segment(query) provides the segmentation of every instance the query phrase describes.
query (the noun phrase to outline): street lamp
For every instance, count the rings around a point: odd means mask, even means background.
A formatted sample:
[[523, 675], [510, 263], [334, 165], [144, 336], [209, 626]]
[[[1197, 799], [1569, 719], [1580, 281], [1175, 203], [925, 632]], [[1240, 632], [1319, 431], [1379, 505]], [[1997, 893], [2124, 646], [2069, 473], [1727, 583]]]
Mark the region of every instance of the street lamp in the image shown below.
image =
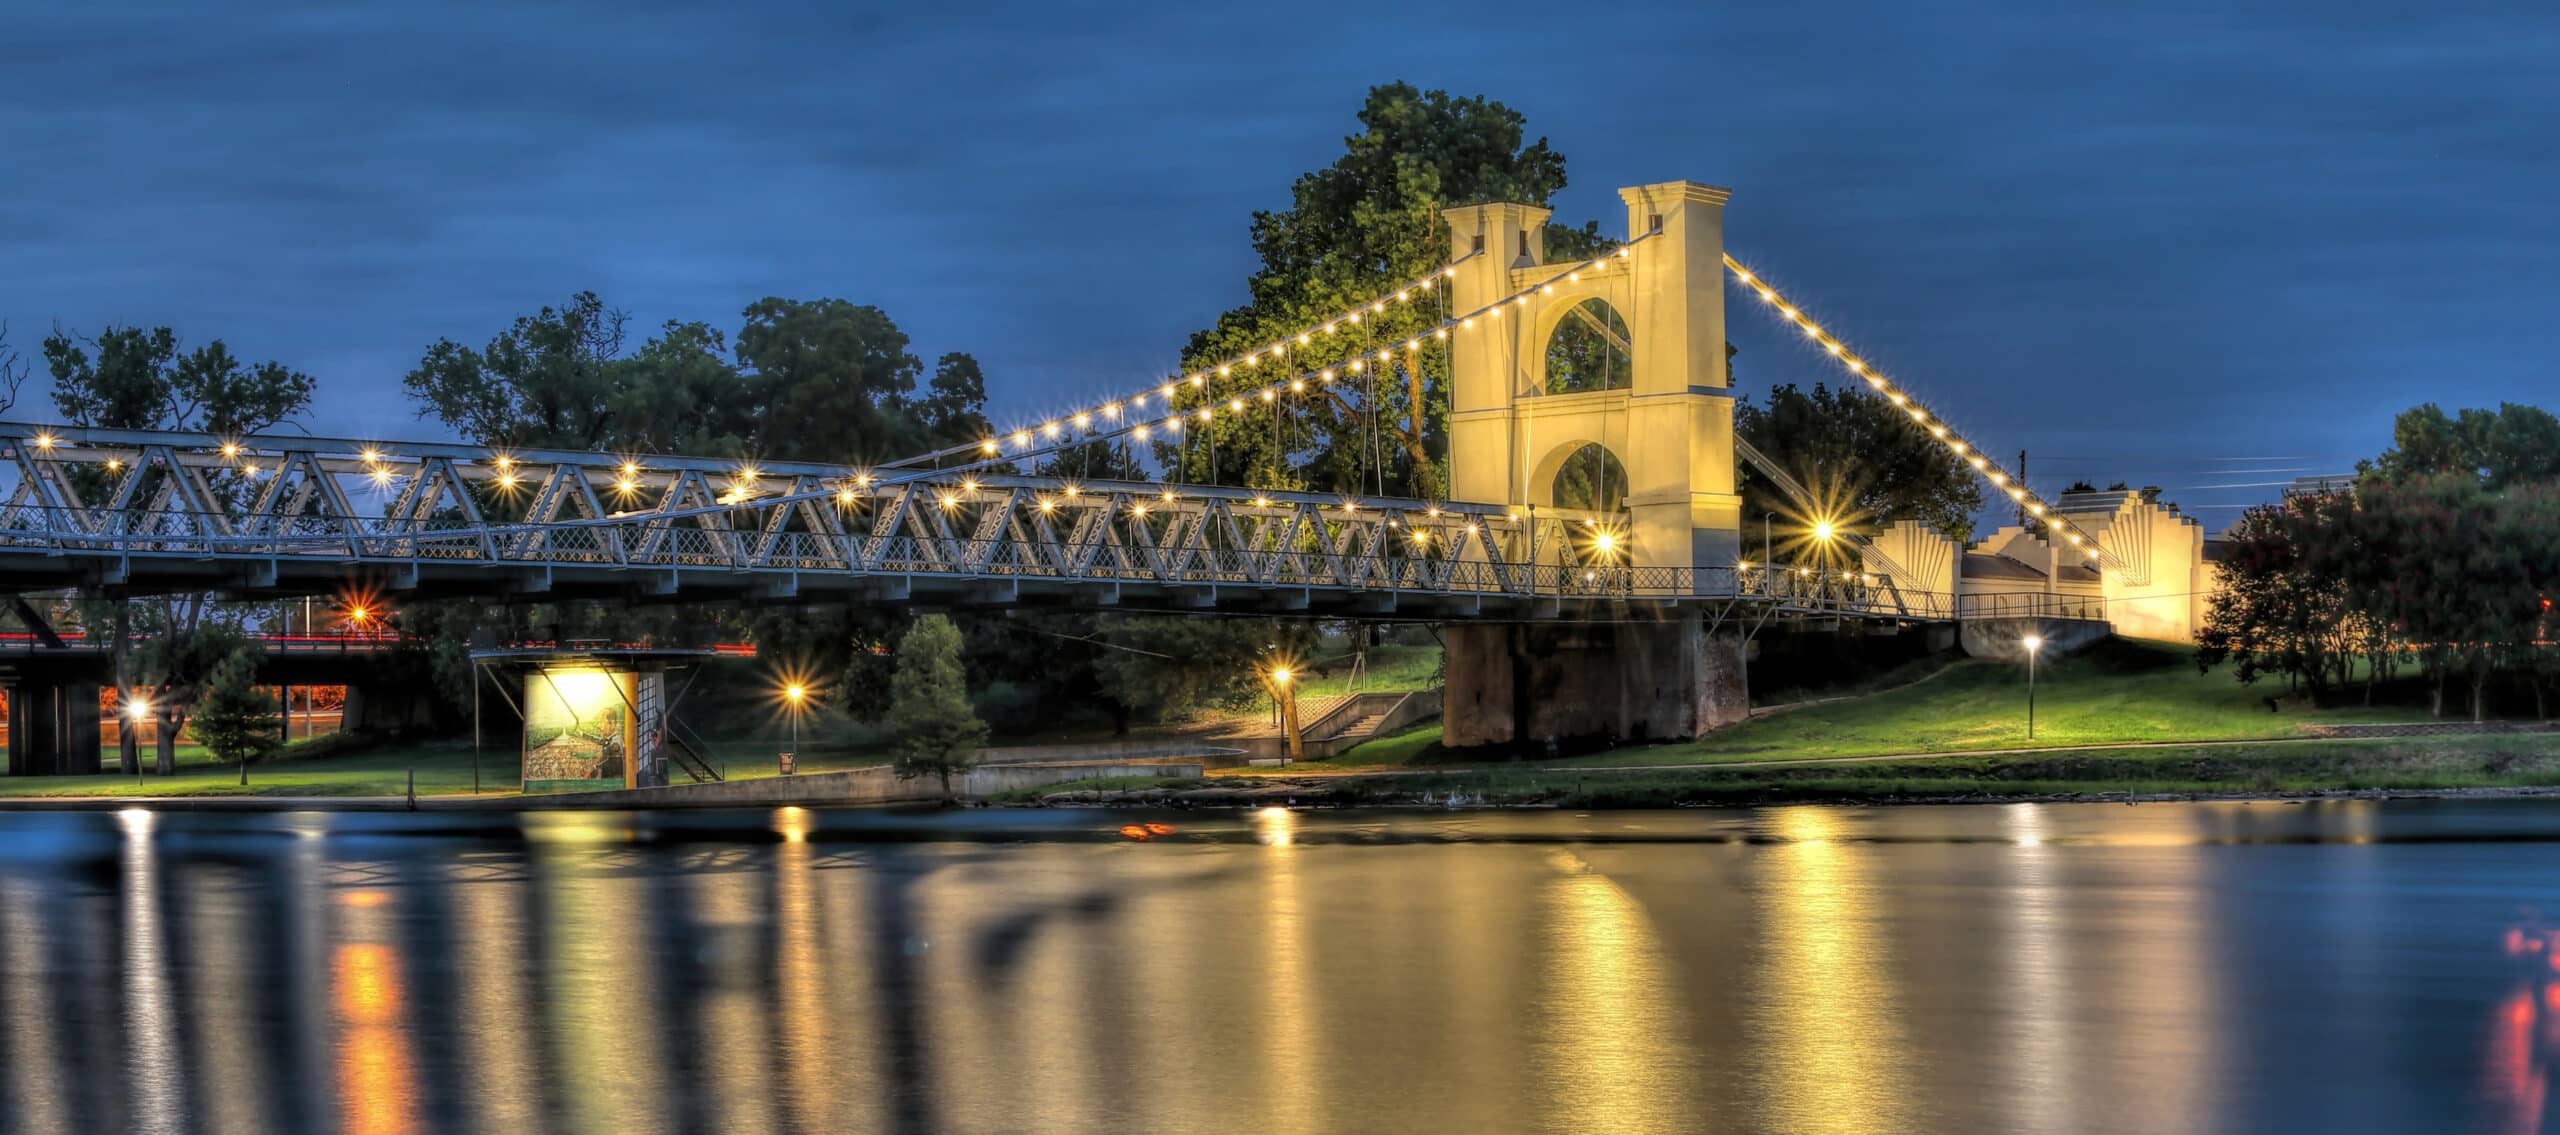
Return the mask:
[[782, 754], [778, 763], [780, 775], [790, 775], [795, 771], [797, 750], [800, 738], [800, 719], [808, 692], [805, 686], [795, 682], [785, 686], [783, 694], [787, 704], [787, 714], [790, 720], [790, 750]]
[[138, 732], [140, 724], [149, 717], [151, 708], [147, 699], [139, 697], [129, 698], [124, 707], [124, 711], [127, 721], [124, 727], [125, 735], [134, 738], [134, 746], [126, 747], [120, 739], [119, 748], [135, 754], [133, 762], [137, 778], [137, 785], [141, 784], [142, 768], [138, 747], [139, 743]]
[[1300, 734], [1291, 669], [1285, 664], [1273, 665], [1268, 674], [1280, 712], [1287, 759], [1292, 763], [1303, 761], [1303, 742]]
[[2034, 737], [2034, 717], [2036, 666], [2038, 654], [2043, 641], [2040, 635], [2030, 634], [2021, 639], [2029, 657], [2029, 674], [2027, 712], [2027, 738], [2031, 741]]

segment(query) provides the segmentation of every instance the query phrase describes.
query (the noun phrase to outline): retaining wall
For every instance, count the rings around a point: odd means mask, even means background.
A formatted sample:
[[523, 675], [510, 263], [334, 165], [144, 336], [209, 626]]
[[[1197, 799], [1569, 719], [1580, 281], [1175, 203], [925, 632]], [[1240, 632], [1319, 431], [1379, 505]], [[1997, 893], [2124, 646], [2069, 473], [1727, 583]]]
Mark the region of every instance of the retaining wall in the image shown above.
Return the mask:
[[[524, 809], [719, 807], [782, 805], [851, 805], [933, 801], [943, 798], [938, 778], [899, 779], [886, 766], [858, 769], [647, 788], [525, 796], [512, 799], [509, 804]], [[1204, 765], [1200, 759], [1139, 759], [985, 765], [953, 778], [953, 793], [964, 798], [979, 798], [1009, 791], [1101, 777], [1144, 776], [1153, 777], [1200, 776]]]

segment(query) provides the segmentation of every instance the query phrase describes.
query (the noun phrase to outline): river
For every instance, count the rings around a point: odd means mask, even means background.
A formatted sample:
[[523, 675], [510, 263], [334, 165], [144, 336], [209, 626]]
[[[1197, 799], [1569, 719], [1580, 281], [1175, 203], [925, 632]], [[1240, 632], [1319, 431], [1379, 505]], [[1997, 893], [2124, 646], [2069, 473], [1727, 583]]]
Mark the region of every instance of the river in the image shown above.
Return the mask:
[[2560, 979], [2541, 919], [2560, 921], [2560, 804], [2524, 801], [2363, 802], [1758, 809], [1623, 813], [1137, 813], [1073, 811], [464, 814], [8, 813], [0, 818], [0, 1121], [7, 1131], [1066, 1132], [2195, 1132], [2544, 1130], [2560, 1023]]

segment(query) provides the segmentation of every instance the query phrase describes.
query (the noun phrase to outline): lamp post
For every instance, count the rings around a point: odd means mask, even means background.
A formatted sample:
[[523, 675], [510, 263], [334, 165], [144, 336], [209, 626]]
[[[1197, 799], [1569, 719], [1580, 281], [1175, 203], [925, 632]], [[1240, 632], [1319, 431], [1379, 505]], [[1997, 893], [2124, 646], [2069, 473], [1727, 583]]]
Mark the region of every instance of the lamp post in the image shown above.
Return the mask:
[[1764, 566], [1774, 563], [1771, 527], [1774, 516], [1773, 512], [1764, 512], [1764, 523], [1763, 527], [1764, 543], [1762, 562]]
[[[151, 712], [147, 699], [136, 697], [128, 700], [124, 708], [126, 720], [118, 745], [135, 753], [134, 765], [138, 788], [142, 782], [142, 765], [138, 753], [138, 728]], [[134, 745], [128, 746], [123, 743], [128, 736], [134, 738]]]
[[1292, 671], [1285, 665], [1275, 665], [1269, 673], [1269, 679], [1280, 707], [1287, 759], [1293, 764], [1303, 760], [1303, 744], [1295, 703]]
[[2027, 738], [2031, 741], [2034, 737], [2035, 684], [2037, 657], [2043, 641], [2040, 635], [2030, 634], [2021, 639], [2029, 657], [2029, 675], [2027, 709]]
[[792, 682], [784, 688], [783, 692], [787, 705], [787, 715], [790, 720], [790, 749], [780, 755], [778, 766], [780, 775], [792, 775], [795, 771], [797, 750], [800, 738], [800, 719], [807, 692], [804, 685]]

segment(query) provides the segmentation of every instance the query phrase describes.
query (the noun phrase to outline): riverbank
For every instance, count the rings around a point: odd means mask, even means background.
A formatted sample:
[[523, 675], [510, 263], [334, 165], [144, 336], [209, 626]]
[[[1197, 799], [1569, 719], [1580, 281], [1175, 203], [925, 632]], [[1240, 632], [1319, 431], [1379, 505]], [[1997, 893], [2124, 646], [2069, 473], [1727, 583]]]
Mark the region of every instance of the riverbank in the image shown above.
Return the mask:
[[2296, 799], [2362, 795], [2475, 794], [2560, 794], [2560, 735], [2492, 734], [2482, 736], [2168, 745], [2138, 749], [2102, 748], [1931, 756], [1837, 758], [1674, 766], [1585, 767], [1537, 762], [1451, 769], [1394, 769], [1348, 773], [1095, 781], [999, 797], [997, 803], [1024, 806], [1252, 807], [1275, 804], [1318, 807], [1537, 806], [1572, 808], [1645, 808], [1810, 803], [1860, 804], [2189, 799]]

